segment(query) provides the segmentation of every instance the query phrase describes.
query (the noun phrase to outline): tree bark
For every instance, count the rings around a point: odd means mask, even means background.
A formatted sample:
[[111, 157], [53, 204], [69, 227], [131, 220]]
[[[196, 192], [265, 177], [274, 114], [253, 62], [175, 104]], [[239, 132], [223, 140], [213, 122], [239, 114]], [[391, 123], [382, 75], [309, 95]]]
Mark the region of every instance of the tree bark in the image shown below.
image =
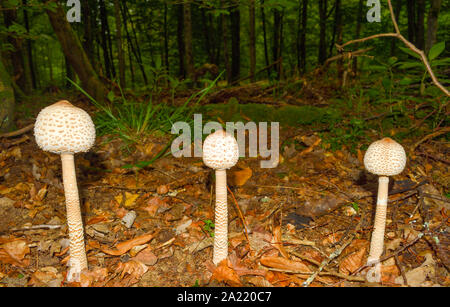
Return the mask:
[[186, 78], [185, 59], [184, 35], [183, 29], [184, 27], [184, 20], [183, 7], [180, 3], [177, 6], [177, 40], [178, 46], [179, 68], [179, 75], [182, 79]]
[[0, 59], [0, 132], [6, 132], [10, 131], [13, 127], [14, 121], [14, 109], [15, 103], [14, 92], [11, 81], [10, 77], [4, 65], [1, 56]]
[[408, 29], [408, 39], [411, 43], [415, 45], [416, 43], [416, 38], [415, 34], [416, 28], [416, 9], [415, 11], [416, 4], [416, 0], [407, 0], [407, 9]]
[[187, 76], [190, 80], [194, 80], [195, 71], [193, 54], [192, 37], [192, 22], [191, 17], [192, 19], [191, 8], [191, 2], [185, 1], [183, 5], [184, 19], [184, 46]]
[[100, 9], [101, 31], [101, 43], [103, 51], [103, 56], [105, 68], [106, 77], [111, 80], [113, 76], [113, 67], [112, 58], [110, 57], [109, 42], [108, 36], [110, 35], [109, 32], [109, 28], [107, 18], [106, 8], [104, 0], [99, 0]]
[[79, 39], [71, 27], [66, 18], [65, 13], [61, 6], [58, 6], [55, 11], [45, 10], [48, 16], [51, 24], [57, 37], [60, 42], [62, 49], [70, 64], [77, 74], [81, 82], [83, 89], [98, 101], [104, 101], [107, 91], [106, 87], [99, 79], [92, 65], [83, 48]]
[[429, 51], [436, 41], [436, 35], [438, 27], [438, 19], [442, 3], [442, 0], [431, 0], [431, 6], [428, 13], [427, 28], [427, 34], [426, 38], [425, 51], [427, 55]]
[[[229, 56], [228, 43], [229, 45], [228, 36], [228, 22], [227, 15], [225, 14], [221, 14], [222, 34], [223, 45], [224, 53], [224, 62], [226, 69], [227, 84], [230, 85], [232, 82], [232, 73], [231, 64]], [[224, 8], [226, 5], [226, 0], [221, 0], [221, 3]]]
[[[14, 50], [9, 52], [10, 57], [12, 66], [12, 79], [25, 94], [30, 94], [32, 87], [31, 78], [27, 78], [23, 55], [22, 52], [22, 41], [12, 36], [8, 35], [7, 38], [8, 43], [14, 47]], [[4, 10], [3, 9], [4, 23], [6, 27], [12, 26], [17, 20], [17, 13], [16, 9], [8, 9]]]
[[256, 81], [255, 70], [256, 72], [256, 45], [255, 47], [256, 42], [255, 21], [255, 0], [249, 0], [249, 45], [250, 71], [251, 81], [254, 82]]
[[231, 33], [231, 57], [232, 61], [231, 68], [231, 78], [232, 82], [239, 80], [240, 76], [240, 66], [241, 62], [240, 51], [240, 13], [239, 6], [235, 6], [230, 9]]
[[[402, 0], [398, 0], [396, 3], [394, 10], [394, 13], [397, 19], [397, 20], [401, 20], [400, 19], [401, 10], [403, 2]], [[396, 45], [397, 39], [392, 39], [391, 45], [391, 49], [390, 54], [391, 56], [395, 56]], [[395, 32], [395, 28], [394, 26], [394, 30]]]
[[318, 60], [319, 64], [323, 64], [325, 61], [327, 56], [326, 51], [326, 31], [327, 9], [327, 0], [319, 0], [319, 25], [320, 29], [319, 38], [319, 47]]
[[[27, 76], [28, 77], [32, 80], [26, 82], [28, 83], [31, 82], [32, 88], [35, 89], [37, 88], [36, 80], [36, 76], [34, 66], [33, 55], [32, 42], [29, 38], [26, 41], [26, 60], [27, 58], [25, 65], [27, 71], [28, 68], [27, 74], [26, 72]], [[23, 11], [24, 24], [28, 35], [30, 32], [30, 28], [28, 12], [25, 8]], [[22, 0], [23, 5], [27, 5], [27, 0]]]
[[[267, 34], [266, 25], [266, 21], [264, 5], [264, 0], [261, 0], [261, 15], [263, 31], [264, 51], [265, 57], [266, 67], [269, 67], [269, 60], [268, 45]], [[271, 71], [270, 67], [268, 70], [267, 68], [268, 79], [270, 79]]]
[[115, 24], [116, 22], [116, 41], [118, 53], [119, 69], [119, 83], [122, 89], [125, 89], [126, 85], [125, 74], [125, 61], [123, 45], [122, 36], [122, 24], [120, 14], [120, 7], [119, 0], [114, 0]]
[[425, 10], [425, 0], [417, 0], [417, 11], [416, 32], [416, 47], [419, 49], [423, 50], [425, 46], [425, 28], [424, 24]]
[[[363, 0], [359, 0], [357, 17], [357, 21], [356, 28], [355, 37], [359, 38], [360, 37], [362, 21], [363, 17]], [[352, 67], [353, 73], [356, 75], [358, 67], [358, 57], [355, 57], [353, 60]]]

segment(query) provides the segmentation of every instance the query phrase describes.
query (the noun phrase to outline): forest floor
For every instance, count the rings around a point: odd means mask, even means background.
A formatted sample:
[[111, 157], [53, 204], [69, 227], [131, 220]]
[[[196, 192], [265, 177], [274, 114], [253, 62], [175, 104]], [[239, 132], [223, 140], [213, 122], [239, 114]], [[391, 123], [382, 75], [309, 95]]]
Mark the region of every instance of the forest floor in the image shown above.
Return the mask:
[[[450, 201], [448, 197], [449, 177], [449, 144], [441, 139], [427, 138], [416, 147], [417, 139], [404, 140], [403, 145], [408, 155], [406, 171], [391, 180], [385, 242], [382, 282], [377, 284], [369, 283], [364, 278], [374, 215], [378, 179], [364, 170], [361, 150], [351, 151], [345, 148], [333, 150], [324, 145], [320, 136], [308, 127], [282, 127], [280, 132], [281, 146], [280, 164], [275, 168], [264, 169], [260, 167], [261, 158], [241, 158], [237, 165], [227, 172], [229, 188], [229, 259], [216, 267], [212, 264], [212, 242], [214, 215], [214, 173], [203, 164], [201, 158], [177, 158], [167, 156], [142, 169], [123, 169], [122, 165], [149, 160], [167, 144], [168, 137], [149, 137], [139, 143], [133, 153], [124, 153], [122, 140], [116, 139], [107, 143], [105, 137], [98, 138], [95, 146], [89, 153], [76, 155], [76, 168], [84, 221], [89, 271], [82, 274], [81, 283], [66, 283], [68, 244], [64, 194], [59, 156], [41, 151], [37, 146], [31, 131], [16, 137], [0, 139], [0, 286], [282, 286], [302, 286], [306, 280], [313, 286], [450, 286], [449, 221]], [[129, 229], [121, 220], [132, 210], [138, 215]], [[70, 100], [74, 105], [88, 109], [86, 100], [78, 98]], [[30, 119], [17, 124], [22, 127], [34, 121]]]

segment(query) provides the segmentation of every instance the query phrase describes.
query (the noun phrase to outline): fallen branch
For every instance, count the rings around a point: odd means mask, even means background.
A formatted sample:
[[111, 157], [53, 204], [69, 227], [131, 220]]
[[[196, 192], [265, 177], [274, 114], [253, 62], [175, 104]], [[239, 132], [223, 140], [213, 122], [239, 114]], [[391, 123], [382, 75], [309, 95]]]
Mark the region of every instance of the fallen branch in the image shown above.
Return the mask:
[[359, 43], [370, 40], [375, 38], [384, 37], [394, 37], [400, 40], [412, 51], [420, 56], [434, 84], [445, 94], [450, 97], [450, 92], [439, 82], [434, 73], [432, 69], [424, 52], [416, 47], [416, 46], [407, 40], [400, 32], [390, 0], [388, 2], [391, 18], [395, 29], [395, 33], [383, 33], [374, 35], [364, 38], [352, 40], [342, 45], [337, 45], [338, 49], [343, 50], [344, 47], [354, 43]]
[[31, 124], [27, 126], [16, 131], [11, 132], [2, 134], [0, 134], [0, 138], [6, 138], [13, 137], [21, 135], [30, 131], [34, 128], [34, 124]]

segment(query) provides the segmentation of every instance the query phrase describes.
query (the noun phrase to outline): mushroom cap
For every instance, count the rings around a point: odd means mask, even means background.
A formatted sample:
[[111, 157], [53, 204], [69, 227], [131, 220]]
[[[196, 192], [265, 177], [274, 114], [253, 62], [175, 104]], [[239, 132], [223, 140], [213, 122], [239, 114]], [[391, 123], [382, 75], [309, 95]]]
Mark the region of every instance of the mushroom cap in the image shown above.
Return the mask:
[[207, 166], [214, 169], [226, 169], [230, 168], [236, 164], [239, 158], [239, 149], [238, 144], [236, 140], [233, 135], [227, 133], [223, 130], [219, 130], [209, 135], [205, 140], [203, 146], [203, 161], [205, 164]]
[[402, 172], [406, 164], [406, 154], [404, 149], [401, 145], [390, 138], [384, 138], [372, 143], [367, 150], [364, 157], [364, 164], [366, 169], [370, 172], [377, 175], [382, 176], [391, 176], [399, 174]]
[[35, 138], [38, 145], [42, 150], [58, 154], [67, 153], [87, 152], [93, 145], [95, 141], [95, 126], [89, 114], [83, 110], [72, 105], [70, 102], [63, 100], [49, 106], [41, 110], [36, 119], [34, 130]]

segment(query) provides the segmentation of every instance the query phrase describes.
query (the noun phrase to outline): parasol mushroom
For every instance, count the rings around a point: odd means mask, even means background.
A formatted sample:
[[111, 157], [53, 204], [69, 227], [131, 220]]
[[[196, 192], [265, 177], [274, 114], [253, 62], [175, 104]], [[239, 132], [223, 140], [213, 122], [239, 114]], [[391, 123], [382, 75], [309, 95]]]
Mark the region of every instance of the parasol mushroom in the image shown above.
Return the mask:
[[204, 142], [203, 147], [203, 161], [205, 165], [215, 170], [216, 186], [215, 228], [214, 241], [213, 262], [216, 266], [223, 260], [227, 258], [228, 250], [228, 219], [227, 196], [226, 169], [230, 168], [236, 164], [239, 158], [239, 151], [238, 144], [233, 135], [229, 134], [222, 130], [218, 130], [207, 137]]
[[67, 219], [70, 243], [70, 248], [69, 271], [67, 275], [67, 281], [72, 282], [79, 281], [81, 271], [88, 268], [88, 264], [85, 249], [83, 228], [77, 184], [74, 160], [74, 153], [83, 152], [87, 152], [93, 145], [95, 141], [95, 127], [88, 113], [81, 109], [64, 100], [60, 101], [41, 110], [36, 120], [34, 131], [36, 141], [39, 147], [43, 150], [61, 155], [62, 165], [63, 182], [66, 202]]
[[370, 269], [366, 276], [367, 280], [371, 282], [379, 282], [381, 279], [381, 265], [379, 261], [383, 252], [387, 205], [389, 177], [400, 174], [404, 169], [406, 162], [406, 153], [402, 146], [390, 138], [382, 138], [384, 139], [372, 143], [367, 150], [364, 157], [364, 163], [365, 167], [369, 172], [379, 176], [379, 181], [377, 201], [376, 212], [374, 224], [374, 229], [372, 235], [369, 256], [367, 262], [368, 265], [376, 265]]

